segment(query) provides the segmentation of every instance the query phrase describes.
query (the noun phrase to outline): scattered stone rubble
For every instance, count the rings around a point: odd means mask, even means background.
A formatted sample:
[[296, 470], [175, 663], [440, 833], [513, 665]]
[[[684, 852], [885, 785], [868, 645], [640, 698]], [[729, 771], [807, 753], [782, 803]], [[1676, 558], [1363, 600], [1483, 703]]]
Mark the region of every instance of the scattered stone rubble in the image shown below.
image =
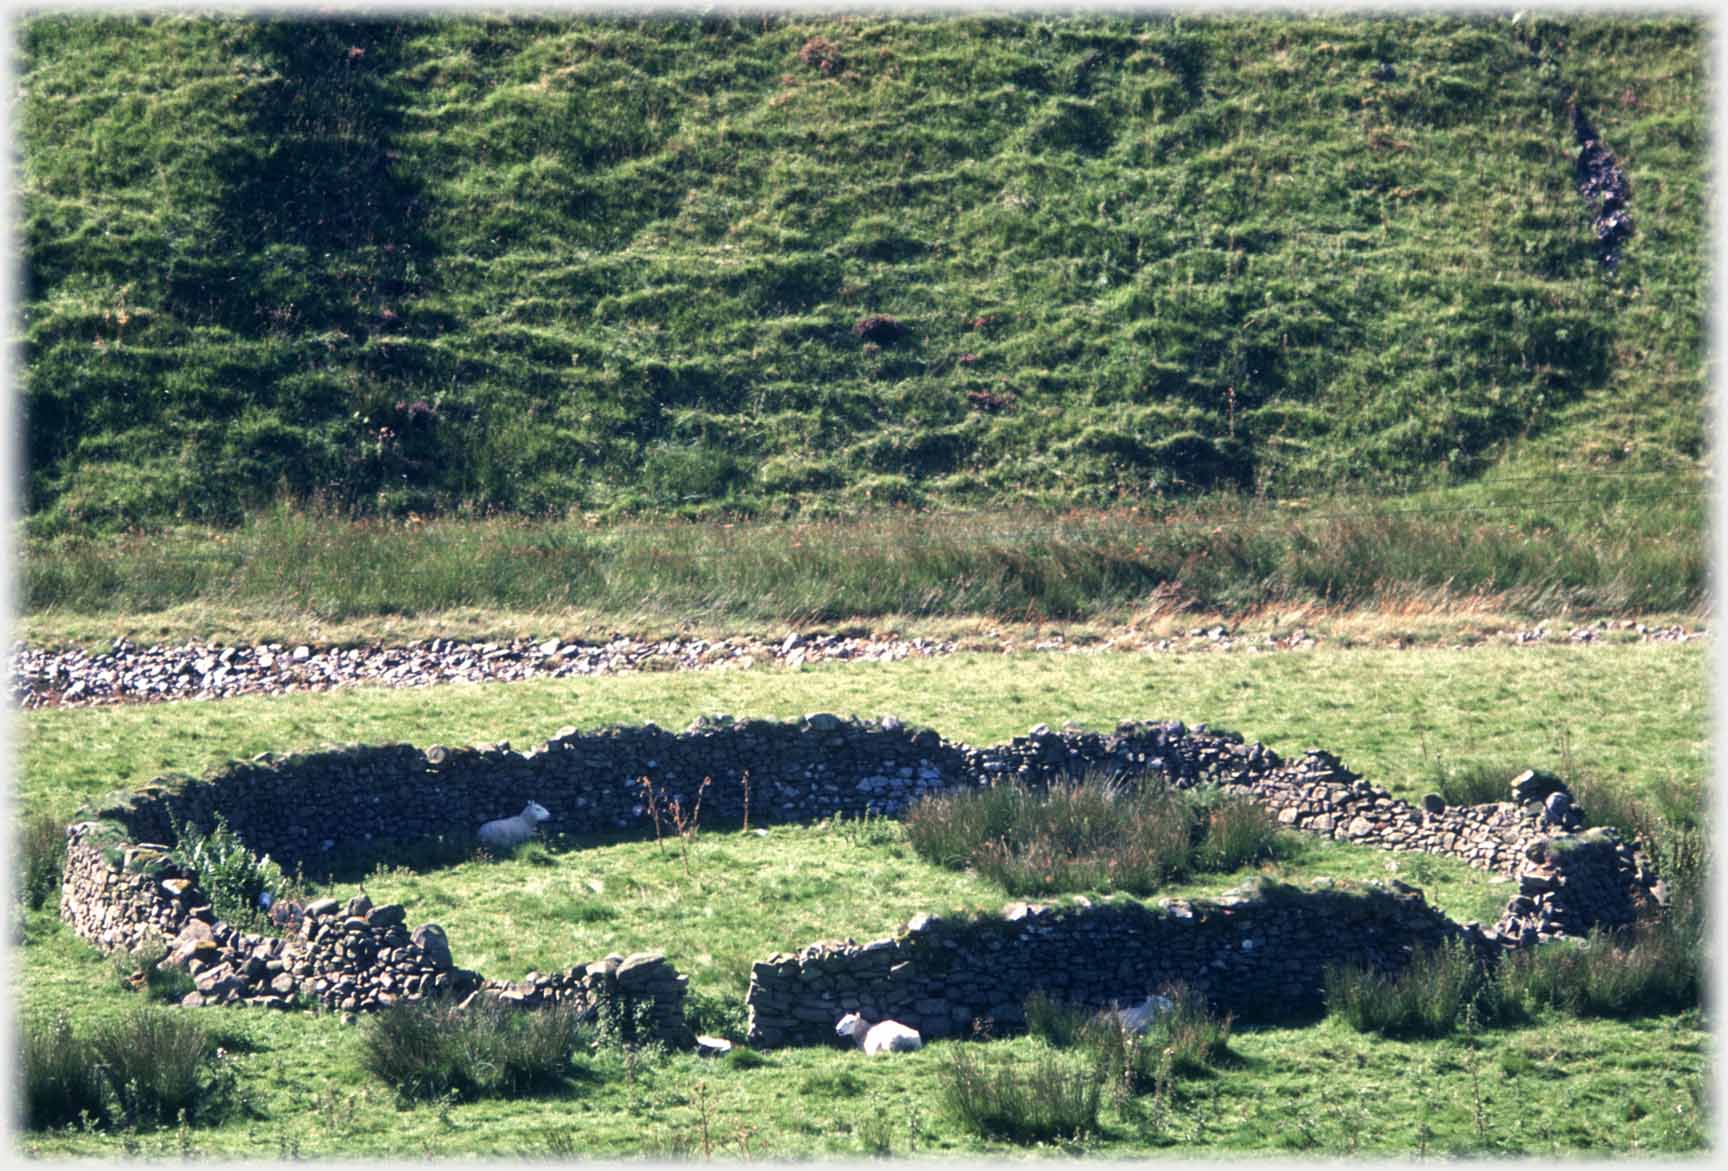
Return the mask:
[[[399, 687], [593, 676], [635, 671], [743, 669], [758, 665], [792, 667], [829, 661], [885, 661], [950, 654], [962, 648], [956, 641], [793, 632], [778, 640], [743, 636], [711, 641], [699, 639], [644, 640], [618, 635], [604, 642], [527, 638], [504, 642], [467, 642], [438, 638], [396, 646], [350, 647], [272, 644], [230, 646], [200, 642], [142, 647], [119, 638], [104, 653], [13, 645], [8, 676], [11, 702], [24, 708], [201, 699], [322, 690], [361, 684]], [[1218, 624], [1156, 639], [1130, 631], [1102, 642], [1074, 642], [1057, 633], [1025, 640], [998, 633], [986, 642], [998, 651], [1056, 651], [1090, 653], [1184, 653], [1198, 651], [1282, 651], [1314, 648], [1318, 640], [1306, 630], [1249, 635]], [[1647, 641], [1687, 641], [1705, 636], [1703, 630], [1603, 622], [1553, 631], [1545, 625], [1500, 636], [1497, 641], [1517, 645], [1562, 641], [1579, 644], [1629, 637]]]
[[1423, 939], [1457, 936], [1484, 950], [1511, 948], [1634, 921], [1661, 906], [1662, 886], [1638, 852], [1608, 829], [1588, 829], [1560, 780], [1532, 770], [1513, 780], [1508, 801], [1451, 808], [1433, 794], [1413, 806], [1366, 782], [1327, 752], [1311, 750], [1295, 761], [1234, 734], [1171, 722], [1123, 722], [1111, 733], [1041, 726], [1004, 744], [975, 749], [889, 717], [868, 721], [815, 712], [790, 723], [703, 716], [681, 735], [649, 725], [561, 733], [525, 753], [500, 744], [466, 747], [356, 746], [234, 763], [200, 780], [170, 776], [106, 805], [72, 828], [61, 909], [77, 934], [108, 951], [165, 940], [199, 983], [188, 1003], [319, 1004], [348, 1013], [439, 993], [490, 996], [527, 1007], [570, 1000], [596, 1012], [607, 1003], [643, 1003], [659, 1037], [684, 1045], [684, 980], [656, 953], [607, 959], [516, 982], [489, 980], [454, 966], [442, 931], [432, 923], [408, 932], [403, 908], [327, 900], [308, 906], [282, 938], [245, 933], [215, 920], [204, 898], [158, 847], [177, 823], [209, 827], [218, 811], [250, 847], [291, 868], [337, 848], [388, 852], [391, 844], [444, 834], [466, 843], [477, 826], [535, 799], [552, 811], [554, 833], [653, 832], [654, 809], [703, 796], [704, 825], [806, 822], [835, 815], [898, 815], [922, 795], [1018, 779], [1040, 785], [1100, 772], [1132, 785], [1152, 776], [1177, 788], [1212, 782], [1262, 803], [1288, 828], [1386, 849], [1443, 854], [1517, 880], [1517, 891], [1496, 925], [1452, 924], [1401, 883], [1373, 897], [1283, 889], [1252, 899], [1164, 908], [1077, 905], [1053, 912], [1017, 904], [1003, 920], [975, 920], [928, 933], [925, 918], [899, 939], [812, 948], [758, 965], [752, 987], [753, 1043], [832, 1040], [833, 1022], [847, 1011], [893, 1016], [931, 1036], [963, 1031], [970, 1014], [1013, 1025], [1016, 1005], [1033, 986], [1092, 1000], [1140, 1000], [1165, 980], [1183, 978], [1223, 1002], [1312, 997], [1325, 963], [1344, 957], [1394, 967]]
[[164, 845], [106, 845], [97, 825], [88, 823], [71, 827], [60, 913], [78, 935], [106, 951], [134, 952], [166, 947], [163, 963], [186, 970], [196, 985], [180, 1002], [186, 1006], [227, 1005], [285, 1009], [315, 1005], [347, 1014], [378, 1009], [400, 1001], [447, 995], [465, 1002], [483, 996], [528, 1009], [554, 1003], [572, 1003], [589, 1016], [615, 1010], [628, 1039], [636, 1024], [636, 1005], [644, 1005], [644, 1023], [658, 1040], [681, 1047], [689, 1041], [684, 1019], [685, 980], [657, 953], [611, 957], [550, 975], [531, 973], [521, 981], [487, 980], [455, 965], [443, 928], [431, 923], [409, 930], [402, 905], [375, 905], [362, 893], [342, 903], [331, 897], [309, 903], [292, 931], [279, 936], [243, 931], [219, 919], [188, 873], [168, 860]]

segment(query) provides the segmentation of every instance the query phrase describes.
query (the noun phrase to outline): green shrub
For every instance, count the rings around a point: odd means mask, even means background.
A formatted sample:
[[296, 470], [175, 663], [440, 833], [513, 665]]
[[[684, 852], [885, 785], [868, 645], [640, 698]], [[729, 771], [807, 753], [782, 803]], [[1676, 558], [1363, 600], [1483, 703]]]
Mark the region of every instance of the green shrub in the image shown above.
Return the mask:
[[260, 897], [266, 890], [279, 899], [297, 895], [296, 885], [268, 856], [258, 857], [229, 827], [222, 813], [215, 814], [215, 828], [206, 835], [189, 825], [173, 825], [176, 843], [167, 857], [193, 873], [197, 886], [209, 897], [213, 910], [229, 924], [251, 930], [268, 930], [270, 920], [260, 907]]
[[48, 1022], [26, 1022], [23, 1027], [21, 1057], [17, 1071], [22, 1124], [28, 1130], [39, 1130], [78, 1123], [85, 1119], [99, 1123], [108, 1117], [101, 1072], [88, 1043], [74, 1033], [67, 1017], [61, 1015]]
[[736, 1042], [742, 1042], [748, 1032], [748, 1009], [742, 1000], [698, 991], [687, 993], [685, 1004], [686, 1024], [693, 1033], [717, 1036]]
[[210, 1120], [220, 1115], [227, 1107], [227, 1084], [217, 1076], [212, 1063], [213, 1049], [205, 1026], [185, 1011], [141, 1005], [123, 1015], [100, 1023], [93, 1031], [88, 1043], [117, 1105], [120, 1117], [128, 1124], [138, 1126], [171, 1125], [181, 1118]]
[[39, 909], [58, 891], [62, 878], [66, 852], [66, 825], [58, 819], [47, 815], [37, 815], [26, 820], [18, 834], [15, 867], [16, 896], [30, 909]]
[[362, 1037], [362, 1067], [392, 1086], [404, 1100], [520, 1095], [554, 1089], [562, 1085], [579, 1053], [587, 1053], [595, 1034], [574, 1008], [560, 1004], [527, 1011], [484, 999], [464, 1009], [444, 1000], [403, 1001], [376, 1013], [367, 1021]]
[[989, 1068], [976, 1055], [978, 1046], [953, 1044], [941, 1069], [941, 1095], [946, 1107], [966, 1129], [982, 1137], [999, 1138], [1018, 1143], [1084, 1138], [1097, 1130], [1102, 1088], [1095, 1065], [1056, 1051], [1044, 1050], [1019, 1067], [1004, 1064]]

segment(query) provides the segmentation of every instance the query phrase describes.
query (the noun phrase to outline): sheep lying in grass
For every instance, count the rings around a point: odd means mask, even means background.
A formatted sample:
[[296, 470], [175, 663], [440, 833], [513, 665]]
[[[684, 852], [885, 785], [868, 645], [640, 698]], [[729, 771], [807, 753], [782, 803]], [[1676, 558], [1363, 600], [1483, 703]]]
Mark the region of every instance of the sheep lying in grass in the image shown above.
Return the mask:
[[1152, 995], [1138, 1005], [1113, 1009], [1124, 1030], [1136, 1034], [1144, 1034], [1148, 1032], [1156, 1020], [1174, 1008], [1174, 1002], [1169, 998], [1158, 995]]
[[836, 1026], [836, 1034], [849, 1038], [869, 1055], [885, 1052], [900, 1052], [920, 1049], [922, 1045], [921, 1036], [917, 1031], [896, 1021], [884, 1021], [871, 1025], [856, 1013], [850, 1013], [840, 1019]]
[[535, 835], [537, 824], [550, 818], [549, 811], [531, 800], [518, 816], [490, 821], [480, 827], [477, 835], [482, 845], [494, 849], [509, 849], [527, 841]]

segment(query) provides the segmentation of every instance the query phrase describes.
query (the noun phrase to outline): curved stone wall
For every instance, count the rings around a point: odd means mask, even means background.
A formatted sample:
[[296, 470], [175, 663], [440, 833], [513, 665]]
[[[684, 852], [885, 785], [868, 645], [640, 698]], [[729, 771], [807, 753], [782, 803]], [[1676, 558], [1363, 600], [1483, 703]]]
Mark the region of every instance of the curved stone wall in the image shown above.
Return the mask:
[[847, 1012], [905, 1023], [928, 1037], [963, 1035], [979, 1019], [1010, 1031], [1024, 1024], [1024, 1000], [1036, 990], [1077, 1005], [1135, 1004], [1173, 982], [1183, 982], [1206, 995], [1215, 1006], [1247, 1018], [1276, 1018], [1319, 1005], [1326, 965], [1350, 961], [1396, 971], [1413, 949], [1460, 937], [1481, 946], [1482, 933], [1461, 928], [1425, 903], [1419, 890], [1401, 887], [1357, 892], [1272, 888], [1249, 898], [1167, 903], [1159, 908], [1132, 901], [1050, 907], [1014, 903], [1002, 916], [949, 920], [919, 915], [901, 935], [864, 944], [819, 944], [754, 965], [747, 999], [751, 1045], [833, 1043], [835, 1021]]
[[[408, 931], [401, 907], [319, 906], [284, 939], [247, 934], [217, 921], [187, 876], [165, 867], [161, 847], [178, 823], [210, 828], [219, 813], [251, 848], [292, 869], [337, 848], [378, 847], [435, 834], [463, 835], [534, 800], [553, 811], [547, 828], [564, 833], [652, 834], [654, 805], [701, 800], [705, 826], [739, 821], [763, 824], [869, 813], [896, 816], [922, 795], [1018, 778], [1037, 785], [1100, 771], [1125, 780], [1153, 777], [1180, 788], [1211, 781], [1261, 802], [1291, 829], [1384, 848], [1450, 855], [1518, 879], [1520, 888], [1495, 926], [1448, 925], [1431, 910], [1398, 903], [1368, 917], [1340, 895], [1283, 897], [1274, 905], [1172, 914], [1104, 908], [1038, 912], [1014, 930], [1013, 965], [987, 961], [1003, 973], [1049, 970], [1049, 987], [1067, 987], [1075, 955], [1134, 956], [1097, 970], [1137, 970], [1074, 985], [1090, 998], [1143, 995], [1150, 976], [1188, 979], [1222, 996], [1269, 994], [1277, 980], [1307, 988], [1324, 960], [1385, 952], [1392, 930], [1464, 933], [1486, 947], [1518, 946], [1632, 920], [1660, 901], [1660, 884], [1631, 847], [1604, 830], [1585, 830], [1562, 785], [1534, 773], [1517, 779], [1506, 803], [1448, 808], [1433, 797], [1414, 807], [1365, 782], [1328, 753], [1312, 751], [1293, 763], [1239, 737], [1175, 723], [1123, 723], [1111, 734], [1041, 726], [1005, 744], [976, 749], [890, 719], [862, 721], [821, 713], [790, 722], [705, 718], [680, 735], [649, 725], [581, 733], [571, 729], [524, 753], [503, 744], [468, 747], [356, 746], [231, 764], [202, 779], [167, 777], [93, 812], [71, 835], [61, 913], [80, 935], [108, 951], [163, 940], [200, 983], [192, 1003], [322, 1004], [351, 1012], [441, 992], [486, 993], [527, 1004], [574, 999], [592, 1007], [617, 994], [648, 1001], [658, 1029], [670, 1039], [682, 1030], [683, 979], [658, 954], [611, 958], [513, 984], [456, 968], [435, 924]], [[939, 998], [922, 931], [862, 949], [800, 953], [761, 964], [750, 995], [764, 1042], [807, 1038], [803, 1026], [851, 998], [872, 1009], [925, 1002], [935, 1032], [962, 1012], [1016, 1002], [1028, 977], [1004, 975], [996, 993], [942, 968], [964, 993]], [[993, 923], [938, 931], [941, 948], [967, 950], [970, 930], [986, 958], [1008, 946]], [[1277, 957], [1216, 949], [1225, 922], [1256, 924]], [[890, 962], [888, 983], [858, 983], [903, 947], [908, 959]], [[1353, 927], [1341, 934], [1326, 925], [1339, 915]]]

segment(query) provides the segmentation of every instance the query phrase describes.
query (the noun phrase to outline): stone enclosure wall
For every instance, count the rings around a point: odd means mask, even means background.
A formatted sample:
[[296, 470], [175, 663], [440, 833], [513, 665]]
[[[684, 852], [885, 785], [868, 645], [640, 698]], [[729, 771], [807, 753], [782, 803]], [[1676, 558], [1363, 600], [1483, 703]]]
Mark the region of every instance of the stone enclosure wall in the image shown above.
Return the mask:
[[1458, 938], [1482, 940], [1426, 905], [1419, 891], [1404, 888], [1362, 894], [1284, 889], [1212, 902], [1170, 902], [1158, 909], [1129, 901], [1055, 908], [1013, 903], [1001, 917], [947, 920], [920, 915], [902, 935], [865, 944], [820, 944], [754, 965], [747, 999], [751, 1045], [833, 1042], [835, 1020], [853, 1010], [872, 1020], [892, 1017], [930, 1037], [964, 1035], [977, 1020], [1008, 1030], [1024, 1025], [1024, 1000], [1036, 990], [1070, 1003], [1101, 1007], [1113, 1002], [1136, 1003], [1173, 981], [1187, 983], [1222, 1009], [1262, 1019], [1318, 1004], [1326, 964], [1343, 961], [1364, 962], [1381, 969], [1397, 969], [1412, 949]]
[[340, 905], [334, 898], [314, 901], [291, 930], [280, 936], [243, 931], [219, 920], [189, 874], [166, 859], [160, 846], [109, 844], [87, 824], [71, 827], [60, 913], [77, 934], [108, 952], [142, 952], [165, 947], [165, 962], [189, 971], [196, 988], [181, 1000], [185, 1005], [242, 1005], [282, 1009], [315, 1004], [344, 1014], [386, 1007], [398, 1001], [438, 996], [487, 996], [526, 1007], [567, 1002], [585, 1013], [616, 1012], [628, 1035], [640, 1012], [655, 1038], [679, 1046], [690, 1040], [683, 1018], [686, 981], [657, 953], [610, 957], [549, 975], [533, 974], [521, 982], [490, 980], [455, 965], [444, 931], [434, 923], [408, 930], [403, 906], [373, 904], [362, 894]]
[[1395, 966], [1415, 942], [1459, 934], [1484, 947], [1510, 947], [1632, 920], [1660, 902], [1660, 884], [1632, 848], [1604, 830], [1585, 830], [1562, 785], [1534, 772], [1517, 779], [1506, 803], [1448, 808], [1434, 796], [1415, 807], [1360, 779], [1323, 751], [1287, 763], [1264, 746], [1182, 723], [1123, 723], [1112, 734], [1040, 726], [1006, 744], [976, 749], [894, 720], [857, 721], [820, 713], [786, 723], [706, 717], [680, 735], [651, 726], [562, 733], [525, 753], [501, 744], [467, 747], [357, 746], [235, 763], [204, 778], [166, 777], [97, 811], [72, 828], [61, 913], [81, 936], [110, 951], [162, 940], [199, 981], [190, 1003], [319, 1004], [349, 1012], [439, 993], [497, 996], [513, 1003], [642, 1003], [664, 1040], [683, 1041], [684, 980], [656, 953], [607, 959], [510, 984], [455, 967], [442, 931], [432, 923], [408, 931], [402, 907], [316, 905], [286, 938], [255, 935], [219, 923], [187, 876], [165, 867], [161, 846], [181, 823], [209, 830], [219, 813], [248, 846], [292, 869], [335, 850], [374, 849], [442, 833], [465, 841], [484, 820], [515, 815], [531, 799], [553, 811], [546, 828], [569, 834], [652, 834], [655, 808], [701, 803], [703, 825], [803, 822], [840, 814], [897, 816], [923, 795], [1018, 779], [1038, 785], [1102, 772], [1130, 784], [1152, 778], [1182, 788], [1210, 781], [1262, 803], [1290, 828], [1384, 848], [1443, 854], [1519, 879], [1519, 890], [1494, 926], [1449, 924], [1411, 891], [1367, 899], [1323, 892], [1208, 907], [1016, 909], [1005, 920], [925, 921], [895, 941], [818, 947], [758, 964], [750, 994], [754, 1042], [810, 1041], [845, 1010], [904, 1013], [940, 1036], [970, 1014], [1014, 1024], [1014, 1008], [1034, 986], [1096, 1001], [1146, 995], [1150, 982], [1183, 978], [1225, 1002], [1311, 994], [1325, 961], [1360, 958]]

